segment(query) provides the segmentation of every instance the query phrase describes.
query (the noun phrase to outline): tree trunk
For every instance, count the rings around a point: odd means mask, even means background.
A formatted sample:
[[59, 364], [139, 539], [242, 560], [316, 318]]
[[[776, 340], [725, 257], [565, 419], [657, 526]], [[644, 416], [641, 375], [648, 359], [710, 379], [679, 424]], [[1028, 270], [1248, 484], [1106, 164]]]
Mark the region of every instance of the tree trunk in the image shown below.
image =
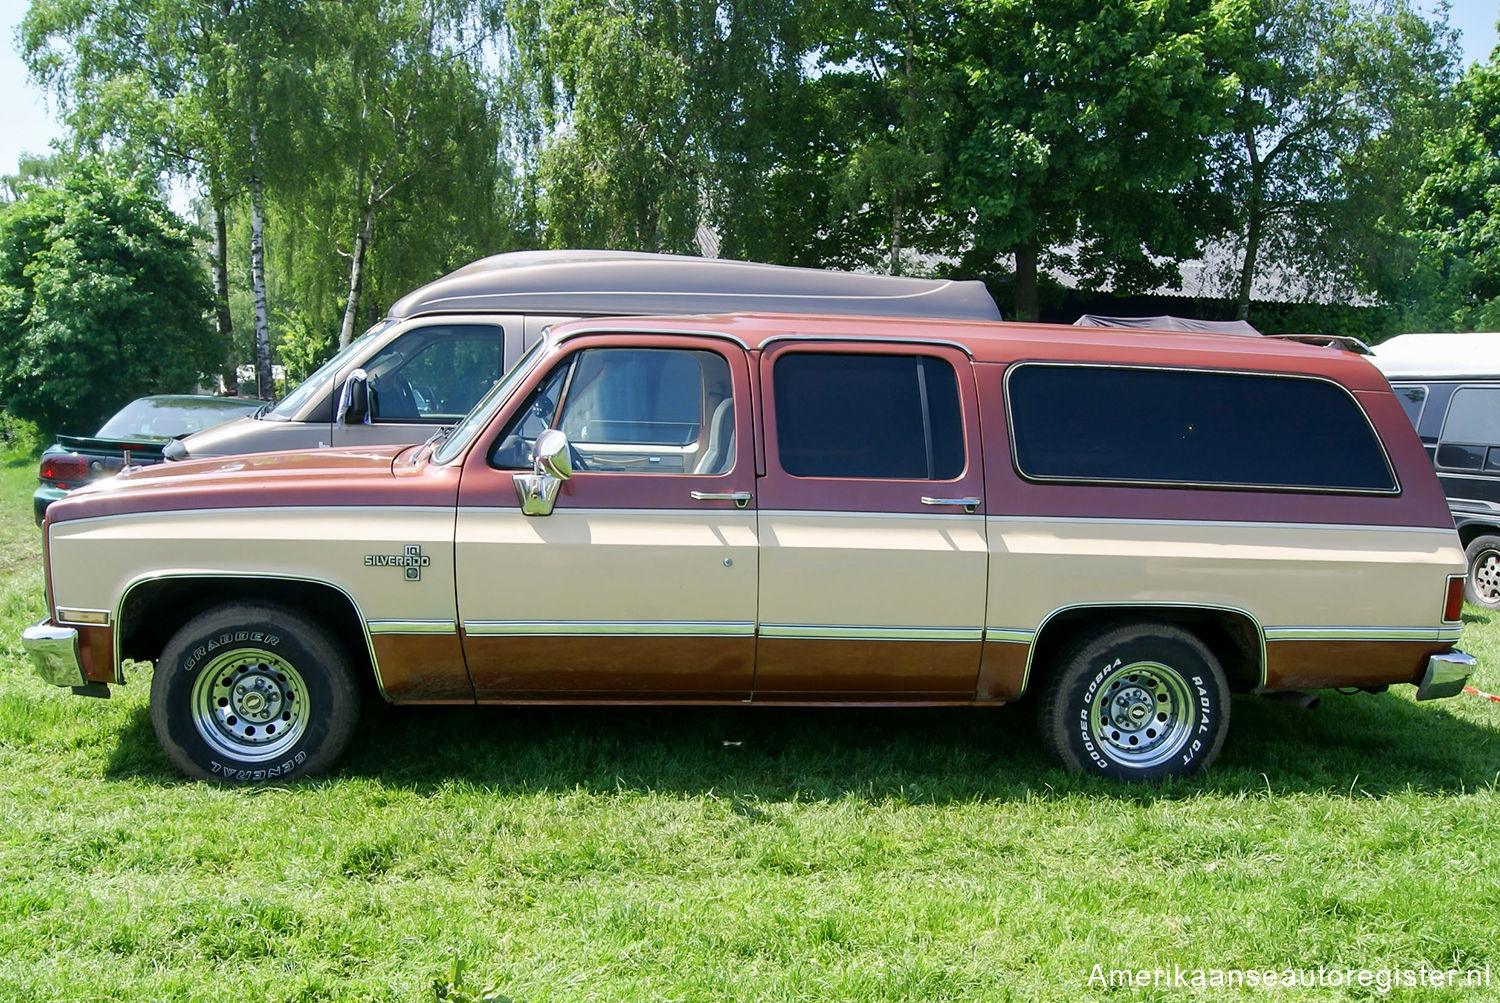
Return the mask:
[[263, 187], [259, 174], [250, 177], [251, 211], [251, 280], [254, 305], [255, 340], [255, 363], [257, 379], [257, 395], [263, 400], [272, 400], [276, 396], [271, 365], [268, 322], [268, 308], [265, 276]]
[[1258, 246], [1261, 238], [1262, 216], [1258, 203], [1253, 201], [1248, 211], [1244, 256], [1237, 284], [1237, 298], [1235, 318], [1241, 320], [1248, 320], [1249, 308], [1258, 255]]
[[892, 238], [891, 249], [890, 274], [898, 276], [903, 274], [902, 270], [901, 247], [903, 207], [902, 194], [899, 188], [893, 193], [892, 220]]
[[1257, 263], [1263, 220], [1263, 206], [1262, 199], [1265, 189], [1265, 179], [1263, 163], [1253, 130], [1246, 130], [1242, 137], [1250, 170], [1250, 196], [1247, 208], [1244, 255], [1237, 283], [1235, 319], [1248, 320], [1249, 307]]
[[212, 282], [215, 305], [216, 327], [226, 354], [222, 376], [225, 393], [236, 396], [239, 392], [238, 379], [233, 337], [233, 324], [228, 299], [227, 255], [227, 226], [223, 201], [216, 198], [211, 208], [214, 227], [214, 246], [212, 268]]
[[1035, 322], [1039, 317], [1039, 305], [1037, 281], [1038, 248], [1033, 244], [1027, 243], [1017, 247], [1015, 253], [1014, 302], [1015, 315], [1013, 320]]
[[360, 231], [356, 234], [351, 262], [348, 298], [342, 321], [339, 340], [340, 349], [346, 347], [353, 338], [362, 294], [363, 277], [367, 253], [373, 236], [374, 192], [372, 188], [367, 197]]

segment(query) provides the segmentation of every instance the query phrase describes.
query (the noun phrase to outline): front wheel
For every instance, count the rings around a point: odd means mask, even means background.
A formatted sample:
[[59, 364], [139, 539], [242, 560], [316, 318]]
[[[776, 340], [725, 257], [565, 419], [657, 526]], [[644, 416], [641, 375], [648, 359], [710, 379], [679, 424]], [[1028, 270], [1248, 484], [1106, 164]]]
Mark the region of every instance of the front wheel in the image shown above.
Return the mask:
[[1466, 548], [1467, 573], [1465, 581], [1465, 597], [1467, 601], [1491, 609], [1500, 609], [1500, 536], [1484, 535], [1474, 539]]
[[1219, 752], [1227, 732], [1229, 716], [1229, 687], [1217, 659], [1197, 637], [1177, 626], [1155, 623], [1128, 623], [1087, 635], [1065, 650], [1052, 669], [1039, 710], [1041, 736], [1050, 756], [1066, 768], [1129, 781], [1145, 781], [1195, 772], [1208, 766]]
[[349, 743], [359, 714], [360, 694], [346, 651], [334, 635], [319, 623], [290, 608], [270, 603], [240, 602], [218, 605], [192, 618], [172, 636], [157, 663], [151, 691], [151, 716], [159, 741], [174, 763], [188, 776], [231, 782], [260, 782], [314, 775], [328, 770]]

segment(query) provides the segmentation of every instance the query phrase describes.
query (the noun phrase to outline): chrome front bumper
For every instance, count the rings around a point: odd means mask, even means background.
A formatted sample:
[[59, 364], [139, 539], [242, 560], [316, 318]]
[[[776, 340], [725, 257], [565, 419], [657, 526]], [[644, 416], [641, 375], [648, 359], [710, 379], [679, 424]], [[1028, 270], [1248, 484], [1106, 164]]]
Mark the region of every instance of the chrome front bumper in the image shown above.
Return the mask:
[[1450, 697], [1460, 694], [1477, 664], [1476, 658], [1466, 653], [1455, 649], [1447, 653], [1431, 656], [1416, 695], [1417, 701]]
[[88, 685], [82, 669], [77, 629], [58, 626], [44, 618], [22, 632], [23, 647], [32, 660], [37, 673], [46, 682], [63, 687], [84, 687]]

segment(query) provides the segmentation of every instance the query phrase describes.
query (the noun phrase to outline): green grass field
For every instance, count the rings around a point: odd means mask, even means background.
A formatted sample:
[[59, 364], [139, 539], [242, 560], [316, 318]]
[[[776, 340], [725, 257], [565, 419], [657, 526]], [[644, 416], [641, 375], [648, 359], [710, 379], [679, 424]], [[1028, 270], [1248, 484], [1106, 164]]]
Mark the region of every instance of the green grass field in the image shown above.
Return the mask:
[[[340, 771], [324, 780], [256, 791], [182, 781], [155, 744], [142, 672], [108, 702], [73, 697], [33, 677], [18, 632], [42, 612], [40, 538], [29, 513], [35, 461], [17, 458], [0, 467], [0, 1000], [393, 1000], [480, 999], [485, 988], [521, 1001], [1258, 999], [1319, 1000], [1500, 998], [1500, 705], [1469, 696], [1418, 706], [1408, 686], [1380, 696], [1328, 694], [1315, 712], [1252, 697], [1235, 698], [1229, 742], [1206, 777], [1135, 788], [1067, 775], [1044, 762], [1024, 710], [573, 709], [387, 710], [368, 717]], [[1490, 989], [1342, 985], [1345, 969], [1413, 973], [1422, 968], [1493, 969]], [[1300, 970], [1324, 969], [1321, 987], [1191, 987], [1193, 972]], [[1481, 658], [1480, 687], [1500, 691], [1500, 621], [1470, 608], [1464, 647]], [[1100, 982], [1109, 969], [1165, 969], [1155, 987], [1110, 989]]]

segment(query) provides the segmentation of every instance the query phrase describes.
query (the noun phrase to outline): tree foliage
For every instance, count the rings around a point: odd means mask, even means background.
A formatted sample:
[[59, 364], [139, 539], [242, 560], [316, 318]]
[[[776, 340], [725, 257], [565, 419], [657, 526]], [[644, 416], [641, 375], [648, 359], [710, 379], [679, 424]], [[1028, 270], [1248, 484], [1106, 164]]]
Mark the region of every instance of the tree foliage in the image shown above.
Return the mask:
[[76, 166], [58, 186], [24, 186], [18, 199], [0, 209], [0, 388], [14, 413], [53, 431], [62, 428], [90, 433], [125, 402], [148, 393], [190, 390], [201, 373], [212, 368], [219, 356], [217, 340], [208, 318], [212, 305], [208, 277], [189, 230], [167, 209], [149, 178], [117, 176], [95, 162]]
[[1224, 129], [1234, 79], [1215, 54], [1240, 23], [1242, 5], [1176, 0], [965, 0], [954, 20], [953, 38], [942, 49], [960, 102], [949, 131], [948, 202], [962, 230], [967, 267], [987, 272], [1006, 257], [1015, 259], [1017, 315], [1036, 317], [1036, 271], [1039, 264], [1062, 265], [1093, 285], [1110, 279], [1123, 290], [1146, 287], [1176, 279], [1176, 262], [1195, 255], [1203, 238], [1201, 200], [1209, 142]]
[[1233, 127], [1218, 136], [1217, 187], [1224, 196], [1232, 266], [1225, 280], [1235, 299], [1237, 316], [1245, 317], [1257, 279], [1281, 286], [1293, 296], [1348, 294], [1360, 291], [1362, 255], [1374, 268], [1383, 250], [1371, 242], [1383, 218], [1399, 206], [1402, 192], [1416, 181], [1413, 138], [1430, 128], [1449, 86], [1457, 56], [1455, 35], [1443, 23], [1427, 21], [1404, 0], [1265, 0], [1256, 6], [1252, 35], [1240, 39], [1234, 66], [1239, 84], [1233, 111]]
[[1406, 201], [1409, 226], [1402, 270], [1385, 275], [1385, 293], [1406, 311], [1409, 327], [1439, 330], [1500, 330], [1500, 65], [1493, 59], [1470, 67], [1459, 85], [1458, 113], [1449, 128], [1432, 134], [1423, 159], [1428, 175]]
[[1292, 293], [1416, 295], [1409, 274], [1449, 276], [1474, 265], [1456, 248], [1449, 264], [1415, 267], [1418, 229], [1439, 227], [1440, 190], [1422, 179], [1443, 165], [1432, 136], [1459, 118], [1446, 111], [1456, 51], [1442, 14], [1424, 16], [1411, 0], [516, 0], [372, 0], [358, 5], [289, 0], [32, 0], [19, 39], [33, 74], [55, 92], [81, 147], [188, 184], [210, 234], [223, 354], [268, 366], [276, 344], [298, 372], [379, 316], [395, 297], [470, 259], [515, 248], [594, 246], [742, 257], [800, 265], [1009, 277], [1018, 316], [1036, 316], [1038, 272], [1124, 293], [1177, 284], [1181, 265], [1215, 240], [1228, 257], [1224, 288], [1245, 312], [1251, 287], [1277, 274]]

